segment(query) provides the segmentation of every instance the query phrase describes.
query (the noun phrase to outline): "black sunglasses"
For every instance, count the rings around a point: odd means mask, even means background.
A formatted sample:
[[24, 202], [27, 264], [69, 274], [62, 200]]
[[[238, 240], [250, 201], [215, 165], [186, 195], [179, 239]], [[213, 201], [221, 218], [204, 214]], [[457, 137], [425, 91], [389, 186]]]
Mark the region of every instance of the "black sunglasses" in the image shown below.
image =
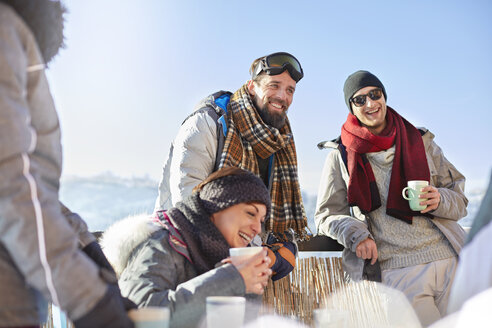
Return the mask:
[[368, 97], [372, 100], [379, 100], [383, 94], [382, 89], [378, 88], [376, 88], [363, 95], [359, 95], [351, 98], [350, 100], [355, 106], [360, 107], [364, 106], [366, 102], [366, 97]]
[[296, 83], [304, 76], [303, 71], [301, 66], [298, 60], [293, 56], [288, 53], [284, 52], [278, 52], [264, 57], [260, 60], [252, 73], [252, 79], [256, 78], [262, 71], [269, 75], [278, 75], [287, 70], [292, 78]]

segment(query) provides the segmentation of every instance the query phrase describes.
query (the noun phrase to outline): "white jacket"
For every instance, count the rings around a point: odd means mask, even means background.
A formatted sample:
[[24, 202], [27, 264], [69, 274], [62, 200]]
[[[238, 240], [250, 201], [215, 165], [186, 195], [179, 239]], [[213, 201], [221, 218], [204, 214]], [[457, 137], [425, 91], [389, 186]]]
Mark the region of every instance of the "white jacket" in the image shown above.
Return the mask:
[[192, 189], [214, 171], [217, 156], [218, 146], [218, 141], [221, 125], [210, 113], [207, 109], [213, 109], [217, 114], [217, 119], [225, 113], [219, 106], [215, 104], [214, 100], [228, 92], [220, 91], [200, 101], [193, 114], [186, 119], [181, 126], [176, 137], [171, 145], [167, 160], [164, 165], [162, 177], [159, 186], [159, 193], [156, 202], [154, 211], [169, 209], [188, 196], [192, 194]]

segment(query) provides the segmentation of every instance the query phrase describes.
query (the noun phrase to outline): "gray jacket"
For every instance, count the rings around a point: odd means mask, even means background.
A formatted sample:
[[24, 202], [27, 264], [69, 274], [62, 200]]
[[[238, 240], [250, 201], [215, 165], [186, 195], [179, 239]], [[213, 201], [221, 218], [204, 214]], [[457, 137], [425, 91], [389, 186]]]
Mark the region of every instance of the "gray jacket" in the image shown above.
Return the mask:
[[[343, 263], [344, 269], [353, 280], [361, 280], [364, 261], [356, 256], [355, 251], [360, 242], [371, 236], [367, 223], [366, 216], [362, 214], [358, 207], [349, 207], [347, 199], [347, 192], [349, 177], [347, 170], [339, 150], [335, 150], [328, 154], [323, 171], [319, 188], [315, 216], [315, 221], [318, 233], [323, 234], [335, 239], [345, 247], [343, 254]], [[456, 222], [466, 215], [466, 208], [468, 201], [464, 194], [465, 177], [445, 158], [442, 151], [433, 140], [434, 136], [430, 131], [423, 129], [426, 133], [422, 136], [431, 177], [430, 184], [438, 188], [442, 198], [438, 208], [431, 213], [436, 217], [431, 220], [435, 225], [446, 237], [458, 255], [465, 240], [464, 229]], [[333, 148], [337, 149], [338, 145], [336, 142], [324, 142], [321, 146], [325, 148]]]
[[0, 324], [10, 326], [36, 325], [46, 320], [46, 300], [52, 301], [67, 311], [70, 319], [78, 319], [89, 311], [103, 296], [106, 290], [106, 283], [100, 278], [98, 267], [77, 247], [84, 246], [93, 240], [87, 232], [87, 226], [75, 215], [63, 216], [58, 196], [62, 154], [60, 139], [60, 126], [45, 74], [43, 60], [33, 35], [22, 19], [7, 5], [0, 3], [0, 291]]
[[[204, 317], [205, 311], [205, 301], [207, 296], [245, 296], [245, 287], [244, 282], [238, 270], [232, 264], [227, 264], [198, 275], [193, 265], [189, 259], [189, 254], [186, 248], [176, 242], [172, 242], [172, 236], [181, 238], [176, 234], [165, 229], [156, 223], [151, 222], [148, 216], [127, 218], [112, 225], [104, 234], [101, 243], [105, 254], [119, 276], [119, 285], [123, 296], [127, 297], [140, 307], [151, 306], [160, 306], [169, 307], [171, 314], [170, 327], [196, 327]], [[259, 295], [248, 295], [249, 299], [258, 301]]]

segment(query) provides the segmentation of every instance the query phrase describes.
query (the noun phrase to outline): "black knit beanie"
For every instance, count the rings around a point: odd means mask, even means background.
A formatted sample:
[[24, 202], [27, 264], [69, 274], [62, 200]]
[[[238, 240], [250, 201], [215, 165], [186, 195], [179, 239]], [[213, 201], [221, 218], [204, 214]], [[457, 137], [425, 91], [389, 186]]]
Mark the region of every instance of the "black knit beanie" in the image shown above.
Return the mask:
[[205, 184], [199, 192], [199, 196], [206, 211], [210, 215], [240, 203], [250, 203], [255, 202], [264, 204], [267, 208], [266, 219], [269, 215], [271, 206], [271, 201], [269, 193], [263, 181], [251, 172], [244, 171], [244, 174], [237, 174], [224, 176]]
[[380, 80], [376, 76], [369, 72], [363, 70], [359, 70], [348, 77], [345, 82], [343, 90], [344, 92], [345, 101], [351, 113], [352, 113], [350, 102], [351, 97], [359, 90], [365, 87], [372, 86], [381, 88], [386, 101], [387, 99], [387, 95], [384, 86]]

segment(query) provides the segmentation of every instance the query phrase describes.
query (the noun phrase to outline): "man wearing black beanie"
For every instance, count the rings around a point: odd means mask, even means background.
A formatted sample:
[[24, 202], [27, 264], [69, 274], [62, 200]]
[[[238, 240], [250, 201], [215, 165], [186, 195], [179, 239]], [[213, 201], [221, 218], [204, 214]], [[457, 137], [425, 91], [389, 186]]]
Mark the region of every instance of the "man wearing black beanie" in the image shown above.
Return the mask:
[[345, 82], [344, 87], [344, 95], [345, 101], [351, 113], [353, 114], [352, 109], [350, 104], [350, 100], [354, 94], [364, 86], [373, 86], [377, 87], [381, 89], [384, 96], [385, 102], [387, 99], [387, 95], [384, 86], [380, 80], [374, 75], [367, 71], [359, 70], [349, 76]]
[[[367, 71], [357, 71], [349, 76], [344, 85], [344, 97], [350, 112], [341, 130], [341, 136], [333, 141], [320, 143], [319, 148], [336, 148], [327, 157], [320, 184], [315, 217], [318, 233], [327, 235], [345, 246], [343, 257], [344, 268], [353, 280], [367, 279], [380, 281], [405, 293], [425, 327], [445, 315], [450, 287], [453, 281], [458, 255], [463, 244], [465, 233], [456, 222], [466, 215], [467, 200], [464, 194], [465, 178], [444, 156], [441, 150], [433, 141], [434, 135], [426, 129], [417, 129], [403, 117], [386, 104], [387, 96], [386, 89], [378, 77]], [[411, 180], [424, 181], [427, 185], [421, 189], [420, 210], [411, 210], [409, 202], [402, 197], [402, 191]]]

